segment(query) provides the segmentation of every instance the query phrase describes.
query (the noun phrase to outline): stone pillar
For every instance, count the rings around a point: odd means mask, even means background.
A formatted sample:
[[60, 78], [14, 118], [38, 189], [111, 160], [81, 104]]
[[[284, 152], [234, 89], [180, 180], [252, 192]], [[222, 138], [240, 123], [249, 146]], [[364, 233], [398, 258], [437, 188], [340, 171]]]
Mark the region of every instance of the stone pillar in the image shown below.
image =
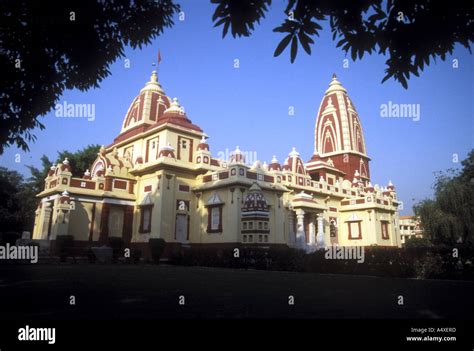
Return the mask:
[[40, 214], [40, 225], [38, 229], [39, 238], [37, 239], [48, 239], [49, 232], [50, 228], [49, 226], [50, 222], [52, 219], [52, 211], [51, 204], [50, 202], [46, 202], [42, 204], [42, 210]]
[[317, 225], [318, 229], [317, 234], [317, 244], [318, 248], [324, 248], [325, 246], [324, 226], [324, 217], [322, 213], [319, 213], [317, 216]]
[[315, 216], [312, 214], [311, 214], [309, 226], [309, 245], [315, 245], [316, 241], [315, 234]]
[[49, 223], [49, 227], [48, 231], [50, 240], [56, 240], [56, 238], [59, 233], [58, 234], [59, 225], [58, 225], [62, 219], [61, 218], [61, 213], [59, 209], [58, 208], [59, 203], [58, 199], [55, 199], [51, 207], [52, 209], [51, 214], [51, 218]]
[[305, 213], [302, 209], [298, 209], [296, 212], [297, 222], [296, 243], [297, 247], [302, 248], [304, 248], [306, 244], [304, 226], [304, 217]]
[[101, 210], [100, 232], [99, 236], [99, 240], [102, 244], [106, 242], [109, 235], [109, 220], [110, 204], [104, 203]]
[[289, 233], [288, 243], [289, 245], [293, 245], [295, 242], [294, 222], [295, 218], [294, 218], [295, 216], [294, 211], [290, 210], [288, 215]]
[[59, 235], [68, 235], [69, 221], [70, 214], [70, 210], [66, 210], [62, 209], [59, 211], [58, 218], [57, 229], [56, 236]]

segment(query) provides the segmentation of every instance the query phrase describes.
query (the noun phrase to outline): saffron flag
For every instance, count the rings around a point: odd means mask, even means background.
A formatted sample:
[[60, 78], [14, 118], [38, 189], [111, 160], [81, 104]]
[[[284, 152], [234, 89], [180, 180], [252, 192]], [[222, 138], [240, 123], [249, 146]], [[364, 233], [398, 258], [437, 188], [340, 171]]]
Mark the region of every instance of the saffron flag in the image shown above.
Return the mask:
[[161, 61], [161, 54], [159, 49], [157, 59], [158, 65]]

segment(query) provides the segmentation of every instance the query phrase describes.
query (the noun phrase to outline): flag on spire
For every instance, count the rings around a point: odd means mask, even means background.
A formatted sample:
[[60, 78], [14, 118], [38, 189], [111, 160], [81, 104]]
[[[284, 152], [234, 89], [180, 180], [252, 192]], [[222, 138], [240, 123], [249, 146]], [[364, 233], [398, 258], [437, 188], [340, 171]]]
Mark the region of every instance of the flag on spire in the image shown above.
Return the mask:
[[161, 61], [161, 57], [160, 48], [158, 51], [158, 52], [157, 60], [158, 66]]

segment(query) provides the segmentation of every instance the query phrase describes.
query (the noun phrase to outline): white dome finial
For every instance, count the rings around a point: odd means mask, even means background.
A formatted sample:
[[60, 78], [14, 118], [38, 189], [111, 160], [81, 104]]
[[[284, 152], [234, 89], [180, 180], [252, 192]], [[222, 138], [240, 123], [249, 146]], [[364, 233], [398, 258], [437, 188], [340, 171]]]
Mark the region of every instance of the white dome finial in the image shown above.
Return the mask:
[[150, 82], [155, 83], [157, 83], [158, 79], [157, 78], [157, 71], [154, 70], [154, 72], [153, 70], [150, 78]]
[[168, 108], [163, 112], [173, 112], [181, 114], [184, 114], [183, 110], [178, 101], [178, 98], [176, 97], [175, 96], [172, 100], [172, 101], [169, 108]]
[[66, 156], [62, 163], [65, 165], [69, 165], [69, 161], [67, 157]]
[[341, 91], [347, 93], [347, 91], [346, 90], [338, 80], [336, 74], [334, 73], [332, 77], [332, 79], [329, 85], [329, 87], [326, 91], [325, 94], [326, 94], [337, 91]]
[[295, 147], [292, 147], [292, 151], [290, 152], [289, 156], [299, 156], [301, 155], [297, 152]]

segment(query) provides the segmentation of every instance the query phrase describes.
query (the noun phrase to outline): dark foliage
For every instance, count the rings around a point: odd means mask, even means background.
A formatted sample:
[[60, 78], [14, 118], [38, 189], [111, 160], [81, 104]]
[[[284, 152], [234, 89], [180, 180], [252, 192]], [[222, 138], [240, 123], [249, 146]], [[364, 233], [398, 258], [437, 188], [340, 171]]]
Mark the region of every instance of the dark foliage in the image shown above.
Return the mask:
[[160, 238], [150, 238], [149, 241], [149, 247], [152, 259], [154, 263], [159, 264], [161, 258], [164, 252], [165, 246], [166, 248], [166, 243], [164, 239]]
[[62, 4], [55, 1], [15, 0], [0, 1], [0, 65], [3, 69], [0, 87], [0, 154], [6, 145], [15, 144], [28, 151], [28, 143], [36, 138], [30, 131], [34, 128], [45, 128], [37, 118], [51, 110], [65, 89], [78, 89], [84, 91], [93, 87], [98, 87], [100, 82], [110, 74], [109, 67], [113, 62], [124, 55], [124, 47], [130, 45], [133, 49], [148, 44], [168, 27], [173, 25], [173, 16], [180, 8], [170, 0], [140, 1], [116, 0], [112, 1], [72, 0]]
[[[442, 1], [430, 0], [407, 1], [401, 0], [369, 0], [347, 1], [321, 0], [288, 0], [285, 12], [286, 19], [273, 31], [285, 34], [274, 53], [277, 57], [290, 45], [290, 61], [295, 62], [299, 43], [307, 54], [311, 54], [311, 46], [322, 30], [322, 23], [328, 19], [333, 38], [341, 49], [354, 60], [361, 59], [366, 54], [377, 53], [387, 55], [386, 66], [386, 74], [382, 82], [392, 77], [406, 88], [411, 74], [417, 76], [430, 62], [438, 58], [445, 60], [447, 54], [452, 54], [455, 44], [459, 44], [470, 50], [474, 37], [474, 3], [470, 1], [457, 0], [446, 3]], [[211, 0], [217, 5], [213, 18], [216, 26], [223, 25], [223, 38], [228, 33], [229, 27], [233, 36], [250, 36], [255, 27], [265, 15], [271, 4], [271, 0]]]
[[12, 231], [21, 232], [23, 229], [23, 219], [22, 211], [23, 209], [20, 195], [19, 194], [22, 188], [23, 178], [17, 171], [11, 171], [4, 167], [0, 167], [0, 227], [2, 232]]
[[6, 232], [0, 233], [0, 245], [4, 246], [8, 244], [11, 245], [15, 245], [17, 240], [21, 238], [21, 234], [17, 232], [8, 231]]
[[308, 254], [302, 251], [284, 247], [261, 248], [255, 247], [239, 247], [239, 257], [234, 257], [234, 249], [222, 249], [193, 247], [176, 252], [170, 259], [171, 264], [190, 266], [203, 266], [239, 269], [251, 269], [316, 273], [335, 274], [367, 275], [385, 277], [418, 278], [474, 279], [474, 250], [466, 248], [455, 248], [459, 251], [454, 255], [453, 249], [446, 248], [422, 247], [403, 249], [395, 248], [365, 247], [365, 259], [363, 263], [359, 263], [355, 260], [326, 259], [324, 250]]
[[109, 237], [107, 241], [107, 246], [111, 247], [113, 250], [113, 258], [115, 262], [119, 257], [123, 257], [123, 252], [124, 242], [122, 238], [118, 237]]
[[55, 251], [56, 253], [60, 258], [63, 263], [69, 255], [70, 256], [74, 254], [74, 237], [71, 235], [58, 235], [56, 236], [55, 247]]
[[434, 189], [434, 198], [422, 200], [414, 206], [414, 212], [419, 218], [426, 234], [431, 243], [438, 246], [446, 245], [451, 247], [454, 245], [461, 245], [470, 247], [474, 246], [474, 150], [472, 150], [464, 161], [461, 162], [462, 168], [460, 171], [450, 170], [446, 173], [440, 173], [436, 178]]

